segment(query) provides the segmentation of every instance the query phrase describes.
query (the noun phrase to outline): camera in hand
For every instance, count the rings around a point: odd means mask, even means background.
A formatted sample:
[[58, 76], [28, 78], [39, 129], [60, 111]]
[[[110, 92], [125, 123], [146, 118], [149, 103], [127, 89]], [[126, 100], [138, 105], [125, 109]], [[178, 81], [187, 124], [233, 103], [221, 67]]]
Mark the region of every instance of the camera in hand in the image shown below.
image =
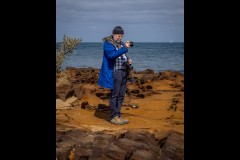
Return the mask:
[[129, 42], [130, 46], [131, 47], [135, 46], [134, 45], [132, 41]]
[[133, 66], [127, 62], [124, 62], [123, 65], [128, 71], [132, 71], [133, 70]]

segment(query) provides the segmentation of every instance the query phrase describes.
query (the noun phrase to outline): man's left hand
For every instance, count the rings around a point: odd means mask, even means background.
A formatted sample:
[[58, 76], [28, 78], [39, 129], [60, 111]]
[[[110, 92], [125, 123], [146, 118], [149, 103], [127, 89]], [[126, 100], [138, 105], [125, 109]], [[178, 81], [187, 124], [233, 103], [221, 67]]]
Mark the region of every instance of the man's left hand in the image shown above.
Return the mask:
[[132, 64], [132, 60], [130, 59], [128, 59], [128, 64]]

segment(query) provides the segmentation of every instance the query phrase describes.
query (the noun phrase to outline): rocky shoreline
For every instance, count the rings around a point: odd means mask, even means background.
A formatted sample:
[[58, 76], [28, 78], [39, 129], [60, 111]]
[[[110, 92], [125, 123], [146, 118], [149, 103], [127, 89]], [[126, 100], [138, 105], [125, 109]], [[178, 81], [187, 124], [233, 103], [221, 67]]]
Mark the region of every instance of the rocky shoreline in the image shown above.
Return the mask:
[[122, 115], [129, 120], [129, 124], [123, 125], [113, 125], [108, 122], [109, 108], [109, 90], [99, 87], [97, 83], [99, 73], [99, 69], [89, 68], [79, 68], [69, 67], [64, 71], [60, 72], [56, 76], [56, 156], [58, 160], [63, 159], [117, 159], [147, 159], [151, 160], [156, 159], [162, 160], [167, 159], [184, 159], [184, 75], [178, 72], [168, 71], [156, 73], [150, 69], [139, 72], [133, 71], [132, 75], [133, 81], [128, 81], [126, 94], [122, 108]]

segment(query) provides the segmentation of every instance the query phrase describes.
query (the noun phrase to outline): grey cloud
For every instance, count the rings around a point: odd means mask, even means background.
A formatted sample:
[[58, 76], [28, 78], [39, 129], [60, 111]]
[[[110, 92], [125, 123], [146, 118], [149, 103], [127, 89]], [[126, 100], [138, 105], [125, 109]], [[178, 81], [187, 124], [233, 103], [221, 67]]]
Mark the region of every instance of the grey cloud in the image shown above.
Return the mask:
[[117, 1], [117, 4], [114, 0], [92, 1], [91, 2], [84, 0], [79, 1], [77, 0], [70, 1], [62, 0], [57, 0], [57, 21], [61, 22], [62, 21], [67, 22], [65, 21], [80, 20], [85, 22], [94, 21], [96, 22], [101, 21], [105, 21], [103, 22], [109, 21], [122, 20], [127, 22], [125, 23], [134, 22], [132, 23], [144, 22], [148, 21], [149, 23], [153, 22], [157, 20], [162, 20], [161, 16], [162, 17], [167, 16], [173, 16], [177, 15], [183, 17], [183, 4], [182, 0], [169, 0], [161, 1], [151, 0], [147, 1], [131, 0], [132, 1], [127, 0]]
[[116, 0], [56, 0], [56, 9], [57, 15], [56, 19], [57, 29], [57, 36], [61, 37], [60, 35], [67, 31], [76, 33], [80, 26], [84, 34], [94, 30], [94, 26], [98, 26], [97, 29], [103, 31], [105, 31], [108, 26], [113, 27], [114, 24], [119, 24], [127, 26], [131, 28], [130, 26], [134, 26], [135, 29], [138, 24], [138, 30], [148, 27], [154, 29], [149, 30], [149, 33], [154, 30], [158, 30], [159, 34], [161, 32], [161, 28], [172, 28], [168, 26], [174, 26], [174, 28], [178, 28], [177, 30], [181, 29], [182, 33], [178, 35], [181, 35], [183, 32], [184, 18], [184, 0], [120, 0], [122, 1]]
[[170, 9], [183, 8], [183, 0], [133, 0], [120, 0], [122, 1], [116, 0], [73, 0], [69, 1], [65, 0], [58, 0], [56, 1], [57, 5], [57, 8], [73, 9], [85, 11], [107, 11], [105, 10], [112, 11], [121, 11], [119, 12], [126, 10], [147, 10], [145, 9], [152, 10], [165, 9], [169, 10]]

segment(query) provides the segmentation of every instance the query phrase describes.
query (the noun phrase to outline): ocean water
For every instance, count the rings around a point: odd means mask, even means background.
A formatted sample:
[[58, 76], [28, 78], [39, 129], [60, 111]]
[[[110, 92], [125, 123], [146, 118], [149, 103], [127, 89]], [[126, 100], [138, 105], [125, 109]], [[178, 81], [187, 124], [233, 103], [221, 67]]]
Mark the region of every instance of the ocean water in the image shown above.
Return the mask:
[[[156, 73], [168, 70], [177, 71], [184, 73], [184, 42], [175, 43], [171, 43], [167, 42], [161, 43], [162, 42], [150, 43], [140, 42], [138, 43], [134, 43], [133, 47], [128, 49], [127, 56], [132, 59], [133, 63], [134, 70], [141, 71], [147, 69], [153, 69], [155, 73]], [[101, 68], [103, 52], [103, 43], [101, 42], [97, 43], [93, 42], [83, 42], [78, 45], [74, 51], [66, 56], [63, 63], [62, 62], [61, 68], [64, 69], [69, 66], [74, 67], [87, 68], [85, 67]], [[56, 43], [56, 48], [60, 47], [60, 42]]]

